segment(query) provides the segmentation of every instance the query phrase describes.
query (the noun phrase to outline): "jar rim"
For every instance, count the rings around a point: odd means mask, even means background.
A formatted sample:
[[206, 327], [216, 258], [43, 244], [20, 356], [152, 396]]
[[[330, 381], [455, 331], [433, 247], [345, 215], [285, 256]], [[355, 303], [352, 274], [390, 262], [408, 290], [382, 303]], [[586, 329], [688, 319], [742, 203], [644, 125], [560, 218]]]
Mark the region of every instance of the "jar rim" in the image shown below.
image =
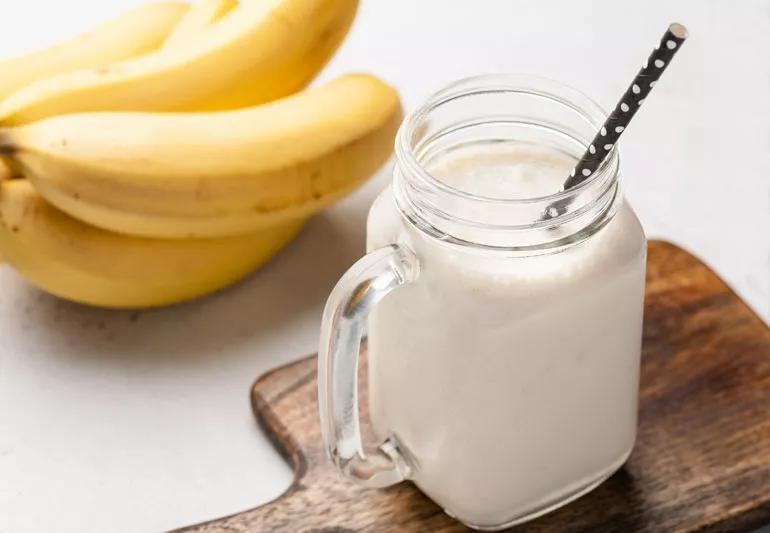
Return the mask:
[[458, 189], [430, 174], [425, 163], [445, 150], [470, 142], [497, 141], [517, 141], [517, 127], [534, 133], [539, 142], [567, 146], [575, 159], [587, 148], [605, 121], [607, 114], [597, 103], [580, 91], [562, 83], [547, 78], [522, 74], [488, 74], [457, 80], [430, 96], [426, 102], [407, 115], [397, 135], [393, 195], [403, 216], [424, 233], [444, 242], [490, 249], [543, 252], [579, 242], [602, 228], [614, 216], [621, 199], [618, 147], [614, 146], [596, 171], [577, 186], [544, 196], [523, 198], [487, 196]]
[[[508, 92], [536, 96], [554, 101], [572, 110], [594, 124], [598, 130], [608, 114], [598, 103], [581, 91], [563, 83], [546, 77], [527, 74], [508, 73], [504, 74], [482, 74], [459, 79], [447, 85], [429, 96], [423, 104], [407, 114], [398, 131], [395, 144], [395, 152], [398, 163], [425, 184], [440, 191], [465, 199], [505, 205], [526, 205], [556, 202], [579, 194], [596, 183], [596, 180], [610, 172], [618, 173], [620, 156], [617, 145], [613, 147], [597, 169], [590, 177], [568, 190], [562, 190], [543, 196], [523, 198], [503, 198], [472, 193], [452, 186], [436, 178], [421, 165], [412, 148], [409, 139], [430, 112], [441, 106], [459, 98], [490, 93]], [[573, 99], [564, 98], [547, 89], [542, 89], [539, 85], [550, 86], [555, 90], [572, 93]], [[582, 100], [581, 107], [573, 102], [577, 99]]]

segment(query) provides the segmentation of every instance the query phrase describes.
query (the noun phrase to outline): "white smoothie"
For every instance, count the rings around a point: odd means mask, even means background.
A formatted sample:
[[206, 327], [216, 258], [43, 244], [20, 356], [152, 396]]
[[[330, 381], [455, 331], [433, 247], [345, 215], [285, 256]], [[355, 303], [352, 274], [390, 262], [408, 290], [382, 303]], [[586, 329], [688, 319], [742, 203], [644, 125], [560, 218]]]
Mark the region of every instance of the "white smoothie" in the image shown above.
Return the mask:
[[[622, 465], [632, 448], [635, 438], [646, 246], [638, 219], [624, 202], [607, 225], [585, 240], [555, 253], [515, 257], [447, 243], [425, 235], [401, 218], [388, 189], [374, 203], [368, 221], [368, 249], [395, 243], [412, 249], [421, 262], [418, 281], [393, 290], [376, 308], [369, 325], [369, 359], [370, 415], [378, 438], [394, 435], [414, 465], [413, 481], [449, 513], [471, 525], [492, 527], [544, 510], [589, 490]], [[430, 173], [450, 186], [474, 194], [498, 198], [537, 198], [556, 192], [576, 161], [565, 153], [533, 144], [477, 145], [451, 151], [425, 165]]]
[[482, 143], [471, 144], [456, 148], [428, 163], [427, 168], [433, 177], [459, 190], [481, 196], [504, 199], [517, 199], [538, 198], [548, 196], [558, 191], [569, 174], [576, 162], [570, 155], [546, 146], [529, 143], [508, 142], [504, 145], [493, 145]]

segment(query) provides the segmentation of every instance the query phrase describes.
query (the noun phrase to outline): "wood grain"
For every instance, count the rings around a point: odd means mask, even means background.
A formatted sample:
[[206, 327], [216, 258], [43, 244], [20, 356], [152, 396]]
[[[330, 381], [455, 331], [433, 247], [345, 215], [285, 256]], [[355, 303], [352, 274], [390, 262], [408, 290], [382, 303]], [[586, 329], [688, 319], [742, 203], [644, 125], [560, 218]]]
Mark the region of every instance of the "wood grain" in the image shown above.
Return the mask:
[[[711, 270], [683, 250], [664, 242], [651, 242], [649, 247], [639, 432], [635, 450], [625, 467], [590, 494], [549, 515], [514, 529], [518, 532], [744, 532], [770, 523], [770, 330]], [[257, 380], [252, 392], [253, 408], [259, 422], [294, 469], [296, 479], [288, 491], [275, 501], [246, 512], [184, 529], [190, 532], [230, 532], [263, 531], [286, 532], [347, 532], [352, 531], [445, 532], [466, 530], [407, 482], [386, 490], [365, 490], [340, 477], [332, 468], [322, 450], [316, 403], [316, 358], [312, 357], [279, 369]]]

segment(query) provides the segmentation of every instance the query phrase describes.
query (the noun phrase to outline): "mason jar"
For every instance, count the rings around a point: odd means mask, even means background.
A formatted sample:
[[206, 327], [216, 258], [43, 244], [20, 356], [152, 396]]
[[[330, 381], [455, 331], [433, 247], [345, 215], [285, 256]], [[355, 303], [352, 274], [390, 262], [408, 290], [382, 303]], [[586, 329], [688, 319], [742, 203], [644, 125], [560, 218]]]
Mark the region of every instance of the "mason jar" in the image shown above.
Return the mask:
[[[590, 491], [618, 469], [629, 456], [635, 440], [645, 272], [646, 240], [638, 219], [621, 194], [619, 154], [615, 147], [592, 176], [574, 188], [561, 191], [552, 180], [564, 180], [607, 117], [598, 105], [577, 90], [549, 80], [519, 75], [493, 75], [460, 80], [437, 93], [404, 120], [396, 141], [396, 162], [392, 184], [375, 201], [368, 217], [368, 254], [351, 267], [331, 293], [324, 314], [319, 355], [319, 400], [323, 434], [328, 453], [343, 474], [366, 486], [381, 487], [409, 479], [453, 517], [476, 529], [500, 529], [544, 514]], [[358, 416], [357, 371], [363, 339], [368, 339], [368, 408], [376, 442], [363, 444]], [[451, 180], [452, 167], [466, 179], [461, 186]], [[522, 172], [507, 172], [508, 163]]]

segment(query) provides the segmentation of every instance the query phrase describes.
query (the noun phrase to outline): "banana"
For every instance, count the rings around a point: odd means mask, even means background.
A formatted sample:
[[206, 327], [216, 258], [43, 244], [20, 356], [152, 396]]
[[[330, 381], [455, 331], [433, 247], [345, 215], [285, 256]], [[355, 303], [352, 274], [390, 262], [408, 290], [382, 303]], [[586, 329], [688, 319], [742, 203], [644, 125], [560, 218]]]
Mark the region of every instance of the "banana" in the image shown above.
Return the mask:
[[171, 31], [190, 8], [187, 3], [166, 1], [143, 5], [88, 32], [55, 46], [19, 57], [0, 61], [0, 100], [28, 85], [52, 76], [76, 70], [96, 67], [148, 53], [161, 47]]
[[163, 45], [164, 49], [172, 49], [176, 47], [185, 46], [189, 44], [192, 40], [200, 37], [201, 33], [208, 29], [228, 12], [238, 5], [238, 0], [199, 0], [193, 4], [187, 13], [171, 33]]
[[356, 12], [357, 0], [261, 0], [241, 3], [207, 31], [187, 45], [159, 51], [134, 59], [102, 67], [63, 74], [42, 80], [17, 91], [0, 104], [0, 124], [16, 125], [60, 114], [88, 111], [175, 111], [232, 109], [265, 102], [296, 92], [309, 82], [328, 60], [346, 35]]
[[402, 112], [397, 91], [371, 75], [346, 75], [326, 84], [271, 103], [242, 110], [213, 113], [91, 113], [56, 117], [16, 128], [0, 129], [0, 154], [5, 154], [9, 162], [27, 176], [46, 199], [72, 216], [90, 224], [117, 232], [152, 237], [176, 238], [207, 237], [248, 233], [293, 219], [307, 217], [354, 189], [388, 159]]
[[160, 306], [188, 300], [217, 290], [237, 281], [267, 261], [299, 232], [304, 221], [292, 221], [270, 231], [235, 237], [193, 240], [162, 240], [124, 236], [101, 230], [77, 221], [51, 206], [40, 197], [28, 181], [17, 179], [0, 182], [0, 256], [30, 282], [42, 289], [60, 297], [81, 303], [114, 308], [140, 308]]

